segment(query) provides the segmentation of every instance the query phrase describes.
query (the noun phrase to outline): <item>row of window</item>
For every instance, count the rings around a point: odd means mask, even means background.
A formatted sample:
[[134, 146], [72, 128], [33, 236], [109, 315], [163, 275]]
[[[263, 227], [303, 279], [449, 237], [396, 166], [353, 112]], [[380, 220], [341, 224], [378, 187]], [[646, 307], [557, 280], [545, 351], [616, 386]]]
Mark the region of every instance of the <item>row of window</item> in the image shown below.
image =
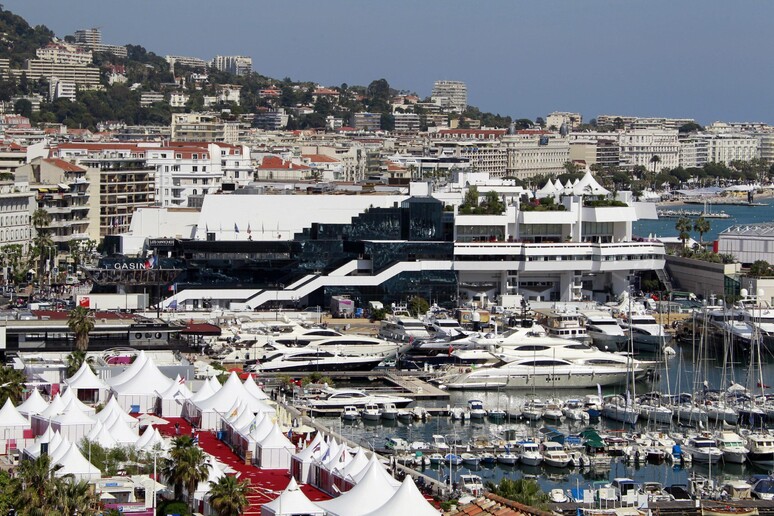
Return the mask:
[[526, 261], [531, 262], [554, 261], [593, 261], [597, 262], [620, 261], [657, 260], [663, 260], [665, 255], [659, 254], [637, 255], [609, 255], [605, 256], [595, 255], [578, 255], [574, 254], [564, 255], [544, 255], [530, 256], [510, 254], [504, 254], [500, 255], [492, 254], [484, 255], [455, 255], [455, 261]]

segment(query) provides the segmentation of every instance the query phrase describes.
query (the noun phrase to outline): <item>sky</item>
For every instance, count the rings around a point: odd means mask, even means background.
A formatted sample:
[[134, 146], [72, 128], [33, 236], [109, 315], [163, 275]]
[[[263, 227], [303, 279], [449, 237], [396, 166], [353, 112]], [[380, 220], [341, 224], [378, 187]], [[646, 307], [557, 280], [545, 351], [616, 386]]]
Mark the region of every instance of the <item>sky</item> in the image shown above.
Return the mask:
[[766, 0], [393, 0], [379, 2], [364, 0], [2, 0], [3, 7], [24, 17], [32, 25], [44, 24], [61, 37], [81, 28], [101, 27], [104, 44], [138, 44], [155, 53], [192, 56], [210, 59], [216, 55], [247, 55], [253, 57], [253, 70], [270, 77], [317, 82], [326, 86], [365, 84], [384, 77], [393, 88], [429, 95], [436, 79], [460, 80], [468, 85], [469, 103], [485, 111], [534, 120], [553, 111], [580, 112], [586, 121], [600, 114], [696, 118], [703, 125], [718, 120], [774, 123], [771, 94], [774, 78], [774, 32], [770, 26], [774, 16], [774, 3]]

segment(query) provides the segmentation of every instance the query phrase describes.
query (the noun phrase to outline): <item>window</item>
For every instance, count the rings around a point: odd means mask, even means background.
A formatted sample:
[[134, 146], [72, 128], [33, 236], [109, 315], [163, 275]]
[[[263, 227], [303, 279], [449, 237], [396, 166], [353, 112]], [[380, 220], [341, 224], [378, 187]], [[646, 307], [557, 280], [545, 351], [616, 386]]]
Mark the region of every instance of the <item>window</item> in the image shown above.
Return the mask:
[[177, 158], [175, 159], [182, 159], [182, 155], [181, 153], [177, 153], [175, 157]]
[[198, 159], [198, 154], [194, 153], [196, 154], [193, 154], [193, 159], [196, 160]]
[[207, 166], [205, 165], [206, 166], [202, 166], [202, 172], [207, 172]]
[[192, 172], [198, 172], [198, 166], [192, 166]]

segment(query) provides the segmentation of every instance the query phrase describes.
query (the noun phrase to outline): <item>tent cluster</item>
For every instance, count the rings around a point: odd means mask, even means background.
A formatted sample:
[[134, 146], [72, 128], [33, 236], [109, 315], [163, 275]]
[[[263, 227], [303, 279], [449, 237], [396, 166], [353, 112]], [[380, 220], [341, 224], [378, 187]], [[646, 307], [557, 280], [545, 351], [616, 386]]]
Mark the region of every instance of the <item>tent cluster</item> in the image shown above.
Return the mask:
[[564, 186], [557, 178], [554, 183], [549, 179], [544, 186], [535, 192], [536, 198], [540, 198], [553, 197], [557, 199], [562, 195], [573, 195], [577, 196], [588, 195], [610, 195], [609, 191], [600, 185], [588, 170], [582, 179], [576, 179], [573, 183], [568, 179]]
[[227, 380], [222, 386], [216, 380], [208, 382], [194, 395], [184, 401], [182, 409], [182, 415], [195, 426], [203, 430], [217, 430], [224, 418], [230, 419], [239, 414], [255, 415], [262, 414], [275, 415], [275, 409], [265, 401], [269, 398], [255, 383], [251, 374], [243, 384], [234, 371]]
[[[283, 515], [302, 514], [335, 516], [376, 515], [394, 515], [417, 514], [421, 516], [438, 515], [437, 511], [418, 490], [411, 477], [407, 476], [402, 483], [394, 479], [373, 453], [369, 458], [362, 448], [350, 449], [343, 443], [339, 444], [334, 438], [326, 441], [319, 432], [312, 441], [292, 457], [290, 484], [276, 499], [262, 507], [261, 515]], [[298, 482], [310, 484], [336, 497], [328, 501], [311, 502], [298, 487]]]

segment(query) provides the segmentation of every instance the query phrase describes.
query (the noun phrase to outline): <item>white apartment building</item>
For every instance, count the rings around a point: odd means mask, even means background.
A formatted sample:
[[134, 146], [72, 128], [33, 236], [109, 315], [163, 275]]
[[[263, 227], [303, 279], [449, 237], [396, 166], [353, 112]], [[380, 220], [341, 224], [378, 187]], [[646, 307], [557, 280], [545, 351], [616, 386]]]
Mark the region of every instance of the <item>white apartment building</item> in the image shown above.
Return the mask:
[[[31, 217], [36, 207], [35, 202], [35, 194], [29, 189], [29, 178], [20, 176], [12, 180], [0, 181], [0, 250], [7, 245], [21, 245], [24, 254], [28, 251], [33, 235], [33, 231], [31, 223]], [[6, 263], [0, 261], [4, 268]]]
[[[212, 157], [210, 145], [180, 144], [180, 145], [151, 148], [147, 150], [148, 164], [156, 168], [155, 180], [156, 202], [163, 207], [188, 207], [188, 196], [215, 193], [220, 189], [223, 176], [220, 165], [220, 156]], [[219, 153], [217, 146], [214, 152]]]
[[420, 131], [420, 125], [421, 121], [419, 115], [414, 113], [394, 113], [394, 118], [395, 124], [394, 131], [403, 133], [416, 132]]
[[679, 166], [686, 168], [701, 168], [709, 162], [708, 157], [708, 151], [709, 143], [706, 138], [696, 137], [686, 137], [679, 140], [680, 149], [679, 158]]
[[169, 103], [170, 107], [175, 108], [184, 108], [191, 97], [187, 94], [182, 92], [173, 92], [170, 94]]
[[759, 150], [760, 158], [769, 164], [774, 164], [774, 132], [761, 132], [756, 135], [759, 141]]
[[679, 146], [677, 130], [628, 130], [621, 133], [619, 137], [621, 166], [631, 169], [636, 166], [642, 166], [651, 171], [654, 165], [652, 161], [654, 156], [658, 156], [659, 160], [655, 167], [659, 170], [666, 168], [676, 168], [679, 164]]
[[178, 64], [195, 68], [208, 69], [208, 62], [200, 58], [194, 57], [182, 56], [168, 55], [164, 58], [170, 66], [170, 68], [174, 68], [175, 64]]
[[555, 176], [564, 172], [564, 164], [570, 160], [570, 144], [568, 138], [553, 134], [533, 133], [535, 134], [525, 134], [507, 135], [502, 138], [502, 143], [507, 153], [507, 159], [506, 176], [523, 179], [539, 175]]
[[241, 86], [228, 84], [218, 85], [218, 93], [217, 97], [219, 102], [231, 102], [240, 105], [241, 101]]
[[685, 118], [644, 117], [612, 115], [600, 115], [596, 118], [598, 126], [620, 126], [620, 128], [629, 130], [634, 129], [667, 130], [677, 130], [684, 125], [690, 123], [695, 123], [695, 119]]
[[59, 43], [52, 43], [44, 47], [36, 50], [36, 55], [41, 59], [60, 64], [72, 64], [87, 65], [93, 63], [93, 57], [91, 51], [76, 46]]
[[145, 92], [141, 94], [140, 101], [140, 107], [147, 108], [151, 106], [156, 103], [165, 102], [165, 97], [163, 93], [155, 92]]
[[462, 112], [467, 108], [468, 102], [467, 87], [465, 83], [460, 81], [443, 80], [435, 81], [431, 96], [431, 100], [445, 109], [458, 113]]
[[742, 161], [749, 161], [755, 158], [759, 157], [759, 147], [760, 143], [759, 139], [752, 135], [732, 134], [705, 135], [708, 142], [708, 161], [712, 162], [728, 164], [733, 161], [737, 160]]
[[89, 29], [83, 29], [75, 31], [75, 40], [77, 44], [89, 50], [96, 52], [101, 52], [110, 53], [119, 57], [126, 58], [128, 54], [126, 46], [112, 45], [102, 43], [102, 37], [100, 29], [96, 28]]
[[552, 112], [547, 116], [545, 120], [547, 128], [555, 127], [558, 131], [564, 124], [570, 132], [582, 124], [582, 115], [578, 113], [564, 112]]
[[441, 139], [431, 141], [431, 145], [437, 158], [453, 158], [464, 161], [468, 161], [472, 170], [479, 172], [487, 172], [493, 177], [503, 177], [507, 174], [508, 152], [504, 143], [497, 139], [489, 140], [473, 140]]
[[34, 81], [41, 79], [48, 81], [55, 77], [61, 80], [73, 82], [81, 88], [92, 89], [100, 88], [100, 72], [99, 68], [91, 66], [76, 64], [62, 64], [41, 59], [29, 59], [26, 63], [26, 67], [21, 70], [13, 70], [14, 75], [18, 77], [24, 72], [28, 79]]
[[240, 76], [249, 74], [252, 70], [252, 58], [247, 56], [216, 56], [211, 63], [213, 67], [220, 71]]
[[192, 141], [196, 142], [207, 141], [212, 141], [217, 142], [224, 141], [224, 136], [225, 126], [222, 120], [217, 115], [209, 113], [172, 113], [171, 135], [173, 141]]
[[75, 82], [62, 80], [55, 77], [52, 77], [49, 83], [49, 96], [52, 101], [59, 98], [65, 98], [74, 101], [76, 100], [77, 88]]

